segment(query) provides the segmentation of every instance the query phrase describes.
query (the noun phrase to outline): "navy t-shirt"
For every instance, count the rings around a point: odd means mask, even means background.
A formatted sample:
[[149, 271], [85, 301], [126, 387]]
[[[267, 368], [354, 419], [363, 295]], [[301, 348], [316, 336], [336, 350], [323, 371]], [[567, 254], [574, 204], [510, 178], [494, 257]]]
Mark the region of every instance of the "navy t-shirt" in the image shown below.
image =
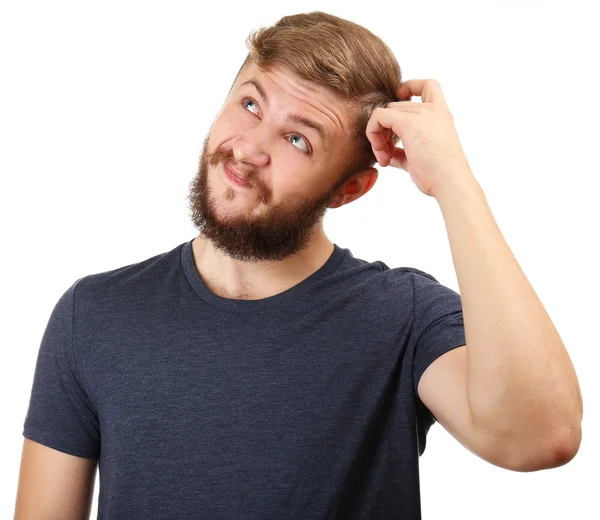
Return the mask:
[[439, 356], [466, 343], [460, 295], [423, 271], [410, 267], [390, 268], [381, 261], [368, 262], [354, 257], [349, 249], [334, 244], [334, 251], [324, 265], [302, 282], [279, 294], [259, 300], [234, 300], [211, 293], [195, 268], [191, 239], [170, 251], [131, 265], [78, 278], [61, 296], [51, 314], [40, 345], [23, 435], [58, 451], [99, 461], [98, 520], [198, 519], [420, 519], [419, 458], [425, 448], [426, 434], [436, 419], [418, 398], [417, 385], [424, 370]]

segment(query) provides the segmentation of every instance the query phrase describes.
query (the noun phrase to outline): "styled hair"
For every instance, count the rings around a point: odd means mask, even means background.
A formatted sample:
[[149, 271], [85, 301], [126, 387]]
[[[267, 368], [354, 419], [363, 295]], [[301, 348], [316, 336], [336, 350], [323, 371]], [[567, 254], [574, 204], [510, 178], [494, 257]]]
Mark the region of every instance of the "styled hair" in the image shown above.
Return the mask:
[[[269, 27], [263, 27], [250, 33], [245, 42], [249, 52], [238, 74], [248, 63], [253, 62], [262, 70], [275, 66], [280, 67], [303, 79], [327, 88], [348, 104], [354, 119], [350, 124], [351, 150], [344, 172], [335, 187], [340, 187], [355, 174], [372, 166], [377, 162], [370, 142], [365, 134], [367, 124], [375, 108], [384, 106], [393, 101], [398, 101], [397, 91], [401, 84], [401, 69], [390, 48], [378, 37], [360, 25], [321, 11], [285, 16]], [[400, 140], [394, 133], [392, 140], [396, 143]]]

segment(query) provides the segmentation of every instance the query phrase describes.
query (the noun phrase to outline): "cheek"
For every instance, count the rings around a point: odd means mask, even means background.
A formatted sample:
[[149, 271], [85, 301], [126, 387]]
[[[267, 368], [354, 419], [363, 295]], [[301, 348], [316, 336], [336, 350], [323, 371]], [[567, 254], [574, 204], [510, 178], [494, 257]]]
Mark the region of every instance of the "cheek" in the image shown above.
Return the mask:
[[234, 136], [238, 132], [240, 131], [240, 125], [243, 123], [241, 118], [235, 116], [235, 107], [227, 106], [222, 109], [211, 125], [211, 134], [216, 136], [218, 135], [228, 139]]
[[244, 114], [242, 107], [237, 105], [237, 101], [232, 101], [226, 105], [215, 121], [215, 126], [218, 126], [229, 132], [238, 132], [246, 126], [250, 125], [253, 120], [252, 113]]
[[271, 185], [274, 199], [285, 201], [296, 201], [310, 198], [314, 190], [314, 186], [309, 183], [306, 177], [306, 172], [296, 167], [286, 166], [285, 157], [275, 164], [274, 162]]

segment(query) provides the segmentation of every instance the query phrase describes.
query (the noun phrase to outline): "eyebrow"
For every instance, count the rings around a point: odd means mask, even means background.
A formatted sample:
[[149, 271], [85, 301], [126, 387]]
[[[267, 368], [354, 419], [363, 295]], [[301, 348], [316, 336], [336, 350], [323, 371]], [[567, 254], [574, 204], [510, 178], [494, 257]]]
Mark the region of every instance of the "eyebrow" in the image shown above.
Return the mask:
[[[326, 149], [328, 149], [329, 142], [327, 134], [323, 126], [311, 120], [299, 115], [291, 113], [287, 113], [284, 119], [286, 122], [299, 124], [313, 129], [317, 131], [324, 144]], [[258, 80], [253, 78], [246, 81], [240, 85], [240, 88], [251, 83], [255, 87], [267, 106], [269, 106], [269, 99], [264, 89]]]

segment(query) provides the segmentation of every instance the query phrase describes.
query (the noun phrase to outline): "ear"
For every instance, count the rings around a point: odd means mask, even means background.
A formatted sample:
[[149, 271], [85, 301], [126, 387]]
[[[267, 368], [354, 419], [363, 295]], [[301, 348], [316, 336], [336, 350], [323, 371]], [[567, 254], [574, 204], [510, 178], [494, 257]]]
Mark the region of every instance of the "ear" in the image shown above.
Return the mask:
[[378, 169], [371, 167], [362, 172], [354, 175], [340, 190], [339, 194], [334, 201], [329, 207], [332, 208], [336, 208], [348, 203], [359, 198], [368, 192], [374, 185], [378, 177]]

